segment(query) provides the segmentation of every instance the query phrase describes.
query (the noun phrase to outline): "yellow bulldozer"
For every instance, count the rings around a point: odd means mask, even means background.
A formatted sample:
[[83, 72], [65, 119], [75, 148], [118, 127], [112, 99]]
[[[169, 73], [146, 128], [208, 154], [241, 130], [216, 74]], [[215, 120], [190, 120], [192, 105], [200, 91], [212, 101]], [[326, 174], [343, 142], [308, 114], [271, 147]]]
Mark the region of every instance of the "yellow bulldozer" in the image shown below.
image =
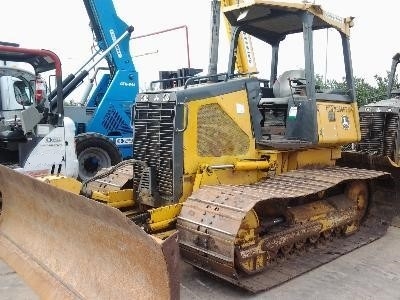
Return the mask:
[[[70, 178], [60, 177], [33, 178], [0, 166], [0, 190], [3, 202], [0, 226], [0, 256], [12, 267], [44, 298], [179, 298], [179, 272], [178, 263], [181, 258], [198, 269], [252, 292], [266, 290], [302, 274], [384, 235], [398, 206], [395, 196], [383, 197], [390, 188], [390, 174], [386, 172], [337, 166], [336, 162], [341, 156], [341, 146], [360, 140], [361, 136], [352, 70], [349, 37], [354, 18], [341, 18], [323, 10], [319, 5], [308, 3], [291, 3], [263, 0], [251, 0], [224, 8], [223, 12], [232, 27], [232, 35], [227, 72], [209, 76], [190, 78], [184, 86], [172, 89], [148, 91], [138, 94], [132, 112], [135, 127], [134, 138], [134, 159], [125, 161], [82, 183]], [[315, 30], [335, 28], [341, 41], [345, 76], [347, 85], [344, 91], [323, 91], [316, 87], [313, 50], [320, 45], [313, 42]], [[236, 51], [238, 38], [241, 32], [266, 43], [272, 52], [264, 56], [270, 59], [268, 80], [251, 74], [235, 74]], [[297, 68], [281, 71], [278, 61], [280, 50], [288, 45], [290, 54], [300, 53], [303, 59], [292, 62]], [[297, 41], [296, 48], [284, 42], [293, 37]]]

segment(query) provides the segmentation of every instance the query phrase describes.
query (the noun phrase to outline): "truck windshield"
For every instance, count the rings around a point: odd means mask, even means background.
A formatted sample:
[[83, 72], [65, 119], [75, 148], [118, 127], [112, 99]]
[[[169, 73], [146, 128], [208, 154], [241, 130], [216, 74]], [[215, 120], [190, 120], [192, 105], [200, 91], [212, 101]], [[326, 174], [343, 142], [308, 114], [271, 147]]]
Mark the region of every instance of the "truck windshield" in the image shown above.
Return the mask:
[[17, 103], [24, 106], [28, 106], [32, 104], [32, 102], [31, 91], [29, 82], [27, 82], [17, 78], [13, 78], [12, 81], [14, 82], [13, 85], [14, 92]]

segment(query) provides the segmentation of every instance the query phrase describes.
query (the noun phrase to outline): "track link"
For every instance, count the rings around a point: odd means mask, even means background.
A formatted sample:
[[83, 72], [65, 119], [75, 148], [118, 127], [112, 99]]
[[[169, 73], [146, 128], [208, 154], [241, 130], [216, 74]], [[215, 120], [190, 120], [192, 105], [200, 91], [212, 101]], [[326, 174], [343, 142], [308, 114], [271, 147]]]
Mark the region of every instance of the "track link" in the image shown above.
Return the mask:
[[[321, 195], [340, 184], [356, 180], [369, 180], [389, 176], [387, 172], [341, 167], [330, 167], [321, 169], [306, 169], [291, 171], [252, 185], [231, 185], [204, 186], [194, 193], [185, 201], [177, 224], [180, 234], [180, 242], [181, 254], [185, 260], [196, 267], [208, 272], [252, 292], [257, 292], [269, 289], [315, 268], [376, 239], [384, 234], [388, 225], [375, 215], [367, 217], [356, 233], [344, 238], [339, 232], [328, 232], [317, 236], [316, 240], [307, 239], [298, 241], [297, 246], [292, 249], [280, 247], [263, 272], [256, 272], [252, 275], [246, 274], [238, 269], [238, 240], [243, 238], [240, 232], [243, 228], [243, 224], [251, 211], [260, 206], [265, 207], [273, 203], [283, 203], [290, 206], [290, 201]], [[273, 232], [263, 240], [259, 247], [263, 248], [279, 244], [279, 239], [285, 239], [291, 229], [284, 232]], [[309, 222], [303, 225], [304, 229], [295, 229], [310, 232], [319, 228], [316, 223]], [[339, 231], [343, 232], [348, 223], [346, 216], [340, 216], [338, 226]], [[249, 247], [249, 255], [256, 249]], [[346, 211], [350, 209], [346, 208], [341, 211]]]

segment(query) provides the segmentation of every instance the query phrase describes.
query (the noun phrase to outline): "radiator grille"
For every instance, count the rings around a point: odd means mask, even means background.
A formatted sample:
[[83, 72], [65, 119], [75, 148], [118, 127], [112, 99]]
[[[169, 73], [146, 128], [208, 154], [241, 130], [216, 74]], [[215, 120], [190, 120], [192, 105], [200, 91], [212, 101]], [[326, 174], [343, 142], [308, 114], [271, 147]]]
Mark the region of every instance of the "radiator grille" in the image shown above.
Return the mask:
[[249, 138], [245, 132], [232, 120], [229, 115], [224, 112], [218, 104], [210, 104], [201, 107], [198, 113], [198, 137], [197, 144], [199, 156], [208, 156], [217, 157], [225, 155], [235, 155], [246, 154], [249, 148]]
[[371, 154], [384, 155], [394, 159], [396, 151], [396, 140], [398, 135], [399, 125], [399, 118], [398, 114], [390, 113], [368, 112], [360, 112], [360, 118], [361, 140], [358, 144], [357, 147], [359, 151], [371, 153]]
[[[175, 103], [171, 102], [166, 103], [136, 102], [135, 109], [134, 124], [135, 128], [134, 157], [137, 159], [145, 162], [156, 171], [156, 184], [159, 192], [162, 199], [167, 200], [171, 200], [173, 196], [173, 159], [174, 125]], [[140, 180], [139, 176], [142, 171], [139, 166], [135, 166], [134, 185], [137, 189]]]

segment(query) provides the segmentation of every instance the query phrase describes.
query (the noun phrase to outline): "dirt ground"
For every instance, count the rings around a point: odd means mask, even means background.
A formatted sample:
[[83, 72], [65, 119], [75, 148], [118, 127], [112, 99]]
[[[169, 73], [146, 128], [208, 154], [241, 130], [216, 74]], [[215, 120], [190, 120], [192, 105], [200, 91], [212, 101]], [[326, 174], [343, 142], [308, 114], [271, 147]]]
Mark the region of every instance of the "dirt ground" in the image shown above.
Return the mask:
[[[279, 286], [271, 290], [254, 295], [219, 280], [214, 279], [184, 263], [182, 265], [181, 299], [195, 300], [200, 299], [277, 299], [281, 300], [288, 299], [321, 299], [325, 300], [334, 299], [375, 299], [379, 300], [392, 299], [400, 299], [400, 228], [390, 227], [386, 235], [380, 239], [370, 244], [341, 257], [312, 271]], [[4, 263], [0, 261], [0, 300], [6, 300], [39, 299], [31, 289]]]

